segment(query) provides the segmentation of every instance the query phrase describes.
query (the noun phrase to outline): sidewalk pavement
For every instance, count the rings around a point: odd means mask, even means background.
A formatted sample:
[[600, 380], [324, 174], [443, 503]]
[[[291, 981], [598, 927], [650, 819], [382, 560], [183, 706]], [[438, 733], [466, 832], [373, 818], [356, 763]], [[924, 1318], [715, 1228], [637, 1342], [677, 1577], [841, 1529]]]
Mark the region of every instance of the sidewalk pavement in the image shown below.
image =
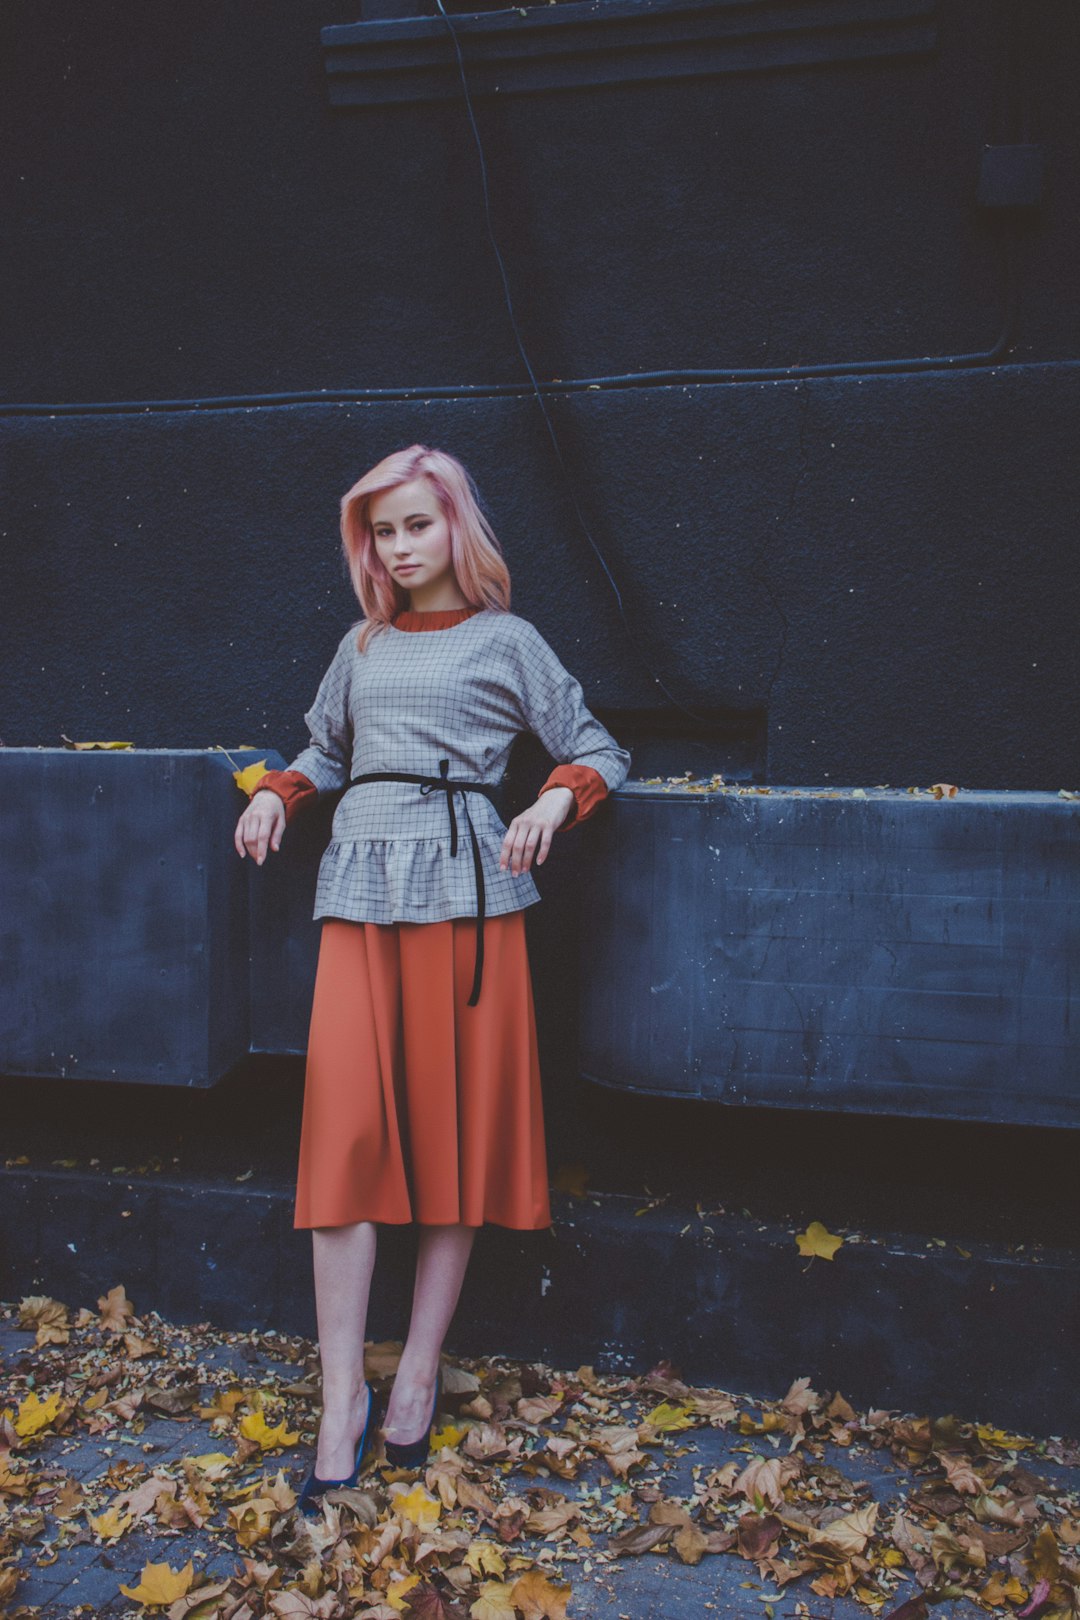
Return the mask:
[[[29, 1301], [0, 1315], [0, 1447], [0, 1545], [0, 1616], [201, 1616], [393, 1620], [637, 1620], [721, 1616], [736, 1620], [884, 1620], [911, 1599], [903, 1620], [921, 1618], [923, 1589], [941, 1617], [1067, 1615], [1080, 1583], [1080, 1451], [1067, 1440], [1040, 1441], [949, 1420], [907, 1422], [882, 1410], [861, 1414], [798, 1381], [768, 1402], [683, 1385], [673, 1368], [557, 1371], [539, 1364], [455, 1358], [445, 1370], [443, 1443], [417, 1477], [371, 1466], [354, 1492], [312, 1525], [291, 1510], [291, 1498], [310, 1464], [317, 1412], [313, 1346], [300, 1339], [179, 1327], [135, 1313], [120, 1288], [77, 1316], [54, 1301]], [[368, 1377], [389, 1378], [397, 1346], [368, 1346]], [[169, 1567], [162, 1605], [153, 1608], [150, 1564]]]

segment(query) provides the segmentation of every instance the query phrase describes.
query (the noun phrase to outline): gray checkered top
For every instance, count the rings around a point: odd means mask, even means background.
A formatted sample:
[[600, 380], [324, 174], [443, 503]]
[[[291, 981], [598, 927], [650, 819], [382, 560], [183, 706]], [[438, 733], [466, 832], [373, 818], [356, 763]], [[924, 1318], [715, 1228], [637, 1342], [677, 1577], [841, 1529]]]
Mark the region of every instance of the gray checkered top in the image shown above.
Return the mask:
[[[531, 623], [510, 612], [482, 610], [446, 629], [417, 632], [388, 628], [374, 634], [363, 655], [355, 649], [359, 620], [342, 638], [305, 719], [312, 742], [287, 767], [303, 773], [321, 793], [342, 789], [357, 774], [387, 770], [439, 775], [439, 759], [449, 758], [449, 777], [498, 784], [514, 739], [523, 731], [533, 732], [558, 764], [583, 764], [597, 770], [612, 791], [627, 779], [630, 757], [585, 706], [581, 688]], [[474, 872], [463, 808], [467, 808], [481, 847], [488, 916], [522, 909], [541, 898], [530, 874], [499, 871], [499, 853], [506, 828], [493, 804], [482, 793], [455, 794], [459, 831], [458, 854], [451, 858], [446, 793], [422, 794], [418, 784], [379, 781], [351, 786], [335, 808], [331, 838], [320, 863], [313, 916], [377, 922], [432, 921], [476, 914]]]

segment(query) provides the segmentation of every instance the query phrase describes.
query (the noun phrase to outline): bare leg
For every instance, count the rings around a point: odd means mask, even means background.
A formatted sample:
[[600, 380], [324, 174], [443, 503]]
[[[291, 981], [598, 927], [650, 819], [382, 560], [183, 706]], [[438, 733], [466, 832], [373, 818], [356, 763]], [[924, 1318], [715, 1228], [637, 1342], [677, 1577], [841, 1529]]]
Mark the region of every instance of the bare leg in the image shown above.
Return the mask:
[[345, 1226], [312, 1230], [314, 1271], [323, 1391], [323, 1412], [320, 1426], [315, 1471], [320, 1480], [346, 1478], [354, 1469], [356, 1451], [367, 1415], [367, 1399], [364, 1395], [364, 1341], [371, 1279], [376, 1256], [377, 1226], [371, 1221]]
[[423, 1434], [430, 1418], [441, 1349], [449, 1323], [458, 1302], [477, 1227], [460, 1225], [420, 1226], [415, 1284], [410, 1326], [382, 1428], [387, 1440], [404, 1444]]

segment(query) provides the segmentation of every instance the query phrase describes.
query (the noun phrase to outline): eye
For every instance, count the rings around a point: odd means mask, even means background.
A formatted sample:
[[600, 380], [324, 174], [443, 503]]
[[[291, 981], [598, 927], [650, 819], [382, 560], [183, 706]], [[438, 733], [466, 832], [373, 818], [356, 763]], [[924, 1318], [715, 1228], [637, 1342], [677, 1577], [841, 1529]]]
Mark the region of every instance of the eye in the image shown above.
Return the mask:
[[422, 530], [429, 526], [430, 520], [425, 519], [423, 520], [417, 520], [411, 527], [415, 530]]

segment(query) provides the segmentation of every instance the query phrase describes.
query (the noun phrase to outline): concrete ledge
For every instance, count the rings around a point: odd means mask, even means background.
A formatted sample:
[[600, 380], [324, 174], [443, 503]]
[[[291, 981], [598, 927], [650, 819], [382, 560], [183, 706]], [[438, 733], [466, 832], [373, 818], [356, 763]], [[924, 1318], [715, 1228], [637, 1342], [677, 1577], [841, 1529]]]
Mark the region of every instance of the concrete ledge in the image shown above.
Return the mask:
[[[454, 17], [455, 30], [462, 40], [472, 93], [498, 95], [693, 76], [789, 70], [832, 63], [930, 54], [937, 46], [936, 0], [825, 0], [793, 7], [785, 0], [569, 0], [557, 6], [476, 8]], [[414, 0], [364, 0], [364, 22], [330, 25], [322, 31], [330, 103], [334, 106], [426, 101], [460, 94], [457, 67], [442, 18], [418, 14]]]
[[[965, 1416], [1047, 1434], [1080, 1431], [1080, 1394], [1072, 1365], [1080, 1331], [1080, 1253], [851, 1233], [833, 1261], [803, 1259], [787, 1227], [669, 1205], [639, 1215], [640, 1201], [618, 1195], [555, 1196], [553, 1229], [538, 1234], [483, 1227], [447, 1348], [466, 1355], [499, 1351], [569, 1365], [646, 1364], [668, 1356], [687, 1377], [767, 1397], [801, 1374], [860, 1403]], [[292, 1186], [151, 1181], [15, 1168], [0, 1172], [0, 1297], [43, 1291], [82, 1304], [121, 1280], [140, 1309], [156, 1309], [179, 1321], [211, 1320], [227, 1328], [269, 1327], [315, 1335], [309, 1238], [292, 1228]], [[376, 1337], [401, 1335], [407, 1325], [415, 1228], [383, 1228], [368, 1332]]]
[[1079, 1001], [1069, 968], [1080, 947], [1080, 804], [1053, 793], [966, 790], [949, 799], [899, 789], [795, 787], [738, 788], [634, 782], [620, 790], [601, 824], [583, 924], [589, 971], [582, 984], [581, 1069], [589, 1078], [620, 1089], [749, 1105], [1075, 1128], [1080, 1125]]

